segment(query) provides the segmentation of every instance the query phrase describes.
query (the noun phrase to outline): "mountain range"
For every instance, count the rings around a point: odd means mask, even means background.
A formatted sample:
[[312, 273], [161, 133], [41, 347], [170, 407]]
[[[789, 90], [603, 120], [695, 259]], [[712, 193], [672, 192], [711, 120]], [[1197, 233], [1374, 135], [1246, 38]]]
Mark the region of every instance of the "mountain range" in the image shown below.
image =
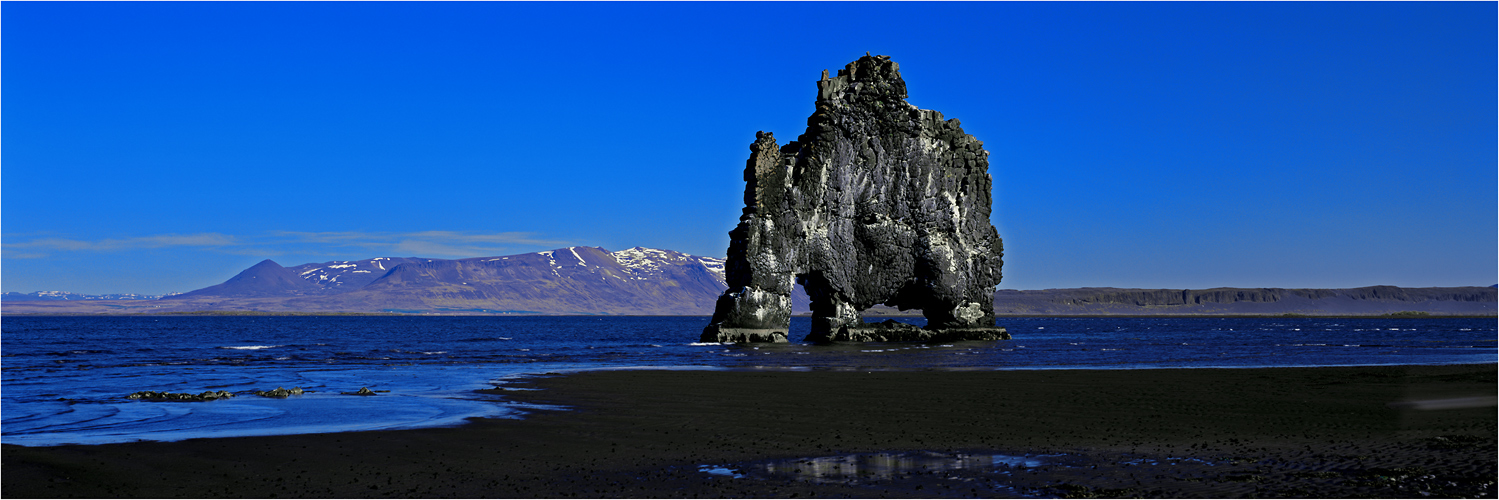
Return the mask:
[[70, 300], [74, 301], [85, 300], [150, 300], [161, 299], [164, 295], [146, 295], [129, 293], [111, 294], [81, 294], [63, 291], [39, 291], [30, 293], [6, 292], [0, 295], [0, 301], [65, 301]]
[[[156, 298], [132, 295], [90, 296], [60, 292], [3, 295], [4, 314], [113, 314], [217, 311], [475, 314], [626, 315], [711, 315], [717, 298], [725, 290], [724, 259], [639, 247], [613, 252], [598, 247], [570, 247], [536, 253], [463, 259], [383, 258], [303, 264], [286, 268], [271, 260], [262, 261], [220, 284], [185, 293]], [[1092, 288], [995, 291], [995, 312], [1000, 315], [1222, 315], [1245, 314], [1371, 315], [1416, 311], [1434, 314], [1495, 315], [1497, 287], [1406, 288], [1387, 286], [1340, 289], [1224, 288], [1201, 290]], [[793, 296], [793, 313], [808, 314], [808, 298], [798, 284]], [[876, 305], [865, 316], [920, 315], [920, 311], [901, 311]]]
[[507, 256], [462, 259], [378, 258], [355, 261], [339, 261], [283, 267], [270, 259], [260, 262], [223, 283], [158, 301], [175, 309], [328, 312], [473, 313], [486, 314], [664, 315], [709, 314], [718, 295], [727, 287], [723, 278], [723, 259], [694, 256], [672, 251], [637, 247], [616, 252], [594, 247], [571, 247], [547, 251]]

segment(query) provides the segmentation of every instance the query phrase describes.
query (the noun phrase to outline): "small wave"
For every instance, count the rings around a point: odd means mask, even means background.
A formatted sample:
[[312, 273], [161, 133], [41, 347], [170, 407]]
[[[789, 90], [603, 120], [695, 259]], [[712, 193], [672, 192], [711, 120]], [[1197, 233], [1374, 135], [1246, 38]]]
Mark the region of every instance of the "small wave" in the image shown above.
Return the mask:
[[217, 348], [224, 349], [247, 350], [254, 350], [274, 348], [279, 347], [283, 347], [280, 345], [254, 345], [250, 346], [221, 346]]

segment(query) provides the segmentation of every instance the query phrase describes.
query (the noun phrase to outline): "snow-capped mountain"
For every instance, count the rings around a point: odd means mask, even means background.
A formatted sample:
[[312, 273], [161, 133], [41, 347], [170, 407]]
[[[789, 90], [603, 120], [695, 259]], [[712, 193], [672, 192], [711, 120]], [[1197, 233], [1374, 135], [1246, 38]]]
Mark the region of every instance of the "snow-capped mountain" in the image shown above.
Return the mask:
[[241, 272], [223, 283], [173, 296], [167, 300], [181, 300], [205, 297], [270, 298], [294, 296], [317, 295], [325, 292], [324, 288], [316, 284], [307, 282], [272, 260], [267, 259]]
[[361, 289], [318, 300], [299, 300], [309, 306], [314, 302], [333, 305], [338, 309], [366, 309], [400, 311], [464, 311], [562, 314], [628, 314], [651, 315], [710, 314], [718, 295], [725, 289], [721, 259], [704, 258], [666, 250], [636, 248], [614, 253], [598, 247], [570, 247], [555, 250], [507, 256], [405, 263], [397, 266]]
[[[718, 277], [720, 282], [724, 282], [724, 267], [725, 259], [690, 255], [668, 250], [653, 249], [641, 247], [635, 247], [628, 249], [611, 253], [617, 262], [631, 273], [635, 279], [643, 280], [661, 276], [665, 269], [677, 266], [690, 266], [695, 263], [701, 265]], [[726, 288], [726, 283], [722, 284]]]
[[[394, 258], [382, 257], [356, 261], [337, 261], [282, 267], [267, 259], [222, 284], [173, 297], [167, 300], [210, 302], [213, 308], [245, 308], [270, 311], [504, 312], [542, 314], [622, 314], [655, 315], [711, 314], [716, 298], [727, 288], [724, 277], [724, 259], [689, 255], [674, 251], [639, 247], [613, 252], [598, 247], [572, 247], [517, 255], [463, 259]], [[234, 304], [240, 299], [253, 299], [254, 303]]]
[[377, 257], [358, 261], [333, 261], [321, 263], [310, 263], [286, 268], [301, 278], [335, 293], [355, 290], [364, 286], [383, 276], [391, 269], [405, 263], [429, 262], [437, 259]]

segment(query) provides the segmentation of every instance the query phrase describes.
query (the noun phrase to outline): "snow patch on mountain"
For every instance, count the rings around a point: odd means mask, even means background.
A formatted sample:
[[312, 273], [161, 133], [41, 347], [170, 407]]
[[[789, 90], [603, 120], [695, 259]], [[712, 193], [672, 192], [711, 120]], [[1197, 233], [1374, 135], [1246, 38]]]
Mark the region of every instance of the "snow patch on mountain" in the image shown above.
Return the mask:
[[628, 272], [632, 274], [632, 279], [644, 280], [659, 276], [663, 266], [696, 264], [702, 266], [716, 277], [719, 282], [726, 283], [724, 275], [724, 265], [725, 259], [719, 258], [695, 256], [668, 250], [664, 250], [641, 247], [635, 247], [611, 253], [616, 260]]
[[722, 279], [725, 274], [725, 259], [708, 257], [694, 256], [700, 264], [716, 274]]
[[548, 250], [550, 251], [537, 252], [537, 254], [545, 256], [548, 260], [549, 266], [553, 272], [554, 276], [561, 277], [560, 273], [557, 271], [562, 268], [557, 262], [555, 257], [556, 251], [554, 250]]
[[618, 263], [638, 279], [645, 279], [649, 276], [659, 274], [661, 265], [670, 262], [675, 252], [639, 247], [635, 247], [628, 249], [611, 253]]

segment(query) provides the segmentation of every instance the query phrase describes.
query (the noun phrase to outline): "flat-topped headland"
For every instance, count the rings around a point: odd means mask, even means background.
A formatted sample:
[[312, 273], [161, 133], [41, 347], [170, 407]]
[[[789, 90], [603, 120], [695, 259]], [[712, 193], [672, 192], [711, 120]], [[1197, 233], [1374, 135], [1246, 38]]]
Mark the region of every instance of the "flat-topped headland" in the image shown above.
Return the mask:
[[998, 290], [995, 294], [996, 313], [1003, 315], [1065, 316], [1088, 315], [1127, 315], [1150, 316], [1181, 315], [1204, 316], [1259, 316], [1292, 314], [1314, 316], [1374, 316], [1401, 313], [1425, 313], [1431, 316], [1494, 316], [1499, 305], [1499, 291], [1494, 287], [1423, 287], [1370, 286], [1353, 288], [1222, 288], [1200, 289], [1144, 289], [1100, 287], [1036, 290]]
[[[991, 497], [1001, 496], [1333, 497], [1494, 497], [1496, 416], [1494, 406], [1496, 365], [1475, 365], [1238, 369], [984, 371], [599, 371], [533, 378], [499, 393], [518, 401], [562, 406], [566, 409], [535, 411], [521, 420], [475, 420], [461, 427], [428, 429], [31, 448], [4, 445], [3, 489], [9, 497], [704, 497]], [[816, 464], [847, 463], [868, 457], [900, 457], [863, 476], [813, 468]], [[950, 457], [958, 465], [937, 475], [900, 467], [911, 456]], [[975, 456], [990, 461], [984, 470], [964, 469]]]

